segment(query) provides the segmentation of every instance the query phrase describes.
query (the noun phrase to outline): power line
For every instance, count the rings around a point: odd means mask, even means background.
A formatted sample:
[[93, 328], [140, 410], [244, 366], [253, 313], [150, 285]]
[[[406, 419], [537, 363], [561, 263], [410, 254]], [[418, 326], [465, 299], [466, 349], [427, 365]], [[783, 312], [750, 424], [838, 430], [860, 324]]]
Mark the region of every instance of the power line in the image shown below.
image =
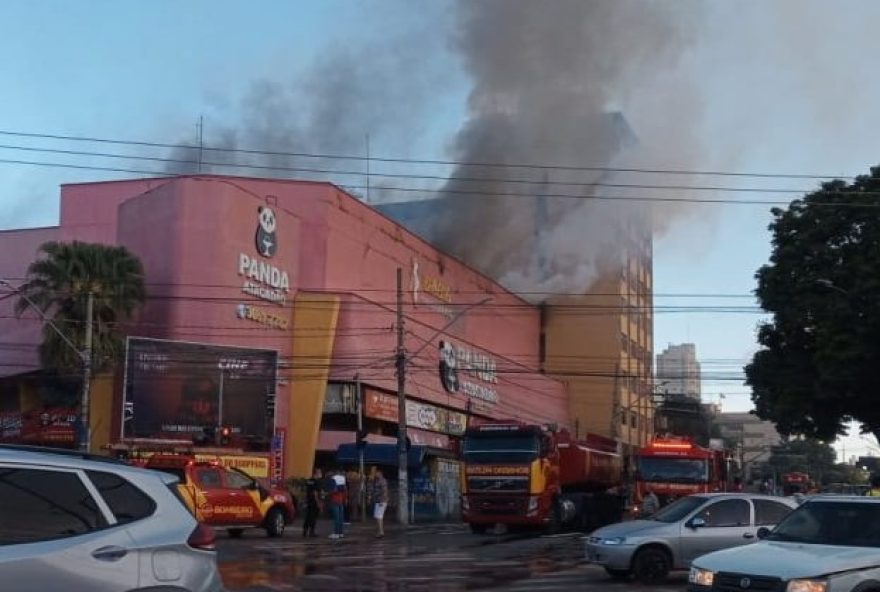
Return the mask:
[[394, 173], [372, 172], [273, 165], [263, 165], [251, 163], [202, 161], [187, 159], [101, 152], [0, 144], [0, 149], [17, 151], [142, 161], [172, 164], [177, 164], [289, 172], [362, 177], [434, 181], [452, 181], [472, 183], [496, 183], [591, 188], [598, 187], [622, 189], [651, 189], [685, 191], [708, 191], [719, 192], [800, 194], [812, 192], [815, 188], [770, 188], [709, 186], [614, 183], [599, 181], [565, 181], [510, 178], [448, 176], [406, 173]]
[[185, 149], [268, 156], [279, 156], [341, 160], [394, 163], [401, 164], [423, 164], [453, 166], [572, 171], [611, 172], [705, 176], [772, 178], [797, 179], [815, 179], [854, 178], [854, 176], [844, 176], [829, 174], [765, 173], [724, 171], [700, 171], [696, 170], [612, 167], [573, 165], [483, 162], [435, 159], [422, 159], [333, 154], [216, 147], [116, 139], [82, 136], [0, 130], [0, 135], [19, 137], [149, 147], [172, 149]]
[[[541, 197], [602, 202], [652, 202], [766, 206], [785, 206], [791, 202], [776, 200], [747, 200], [646, 196], [625, 196], [566, 194], [557, 193], [542, 193]], [[175, 177], [179, 176], [210, 177], [210, 175], [169, 173], [161, 171], [116, 167], [37, 161], [31, 161], [15, 159], [0, 159], [0, 164], [7, 164], [108, 172], [121, 172], [152, 177]], [[444, 189], [443, 194], [464, 195], [486, 197], [534, 198], [535, 194], [508, 192]], [[824, 202], [812, 201], [810, 205], [820, 207], [880, 208], [880, 203], [836, 202]], [[378, 189], [408, 193], [437, 194], [439, 190], [433, 189], [373, 185], [373, 189]], [[347, 190], [365, 190], [367, 185], [337, 184], [341, 188]], [[877, 192], [834, 192], [839, 195], [873, 195]]]

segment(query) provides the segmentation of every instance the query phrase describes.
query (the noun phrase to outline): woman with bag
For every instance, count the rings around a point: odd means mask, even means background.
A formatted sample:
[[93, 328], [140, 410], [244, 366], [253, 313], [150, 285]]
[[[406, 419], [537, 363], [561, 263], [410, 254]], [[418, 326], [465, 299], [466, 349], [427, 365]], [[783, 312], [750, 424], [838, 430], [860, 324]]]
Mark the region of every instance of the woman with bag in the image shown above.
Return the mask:
[[376, 538], [384, 538], [384, 528], [383, 524], [384, 514], [387, 508], [389, 499], [388, 484], [381, 470], [374, 466], [372, 468], [370, 497], [373, 503], [373, 516], [377, 523], [377, 531]]

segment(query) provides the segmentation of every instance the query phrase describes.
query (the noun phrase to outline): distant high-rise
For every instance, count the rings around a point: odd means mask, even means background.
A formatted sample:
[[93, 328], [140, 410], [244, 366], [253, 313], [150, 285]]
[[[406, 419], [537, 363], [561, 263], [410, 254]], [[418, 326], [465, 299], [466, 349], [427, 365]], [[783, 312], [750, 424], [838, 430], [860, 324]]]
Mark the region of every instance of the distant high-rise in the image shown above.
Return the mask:
[[696, 348], [694, 344], [687, 343], [679, 345], [670, 345], [661, 353], [657, 355], [657, 368], [658, 390], [662, 393], [673, 395], [682, 395], [699, 400], [701, 395], [701, 374], [700, 365], [696, 357]]

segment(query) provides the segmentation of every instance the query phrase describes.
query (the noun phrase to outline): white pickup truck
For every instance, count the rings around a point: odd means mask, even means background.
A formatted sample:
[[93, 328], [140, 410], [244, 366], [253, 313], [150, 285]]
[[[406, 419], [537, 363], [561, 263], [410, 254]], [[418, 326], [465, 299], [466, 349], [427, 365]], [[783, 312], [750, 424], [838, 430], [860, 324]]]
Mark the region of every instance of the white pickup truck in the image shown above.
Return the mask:
[[807, 500], [772, 530], [762, 529], [757, 533], [761, 541], [751, 545], [710, 553], [695, 560], [690, 569], [688, 591], [696, 592], [880, 592], [880, 498], [845, 496], [818, 496]]

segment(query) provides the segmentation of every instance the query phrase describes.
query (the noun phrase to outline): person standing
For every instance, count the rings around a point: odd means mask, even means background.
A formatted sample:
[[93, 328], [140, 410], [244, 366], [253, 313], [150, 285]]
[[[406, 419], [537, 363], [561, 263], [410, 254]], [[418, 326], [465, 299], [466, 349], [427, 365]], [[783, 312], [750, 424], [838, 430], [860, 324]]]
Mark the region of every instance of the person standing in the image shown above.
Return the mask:
[[339, 539], [344, 537], [344, 510], [346, 499], [346, 481], [344, 475], [337, 471], [333, 476], [331, 481], [333, 485], [330, 495], [330, 500], [331, 510], [334, 522], [334, 530], [330, 537], [332, 539]]
[[650, 487], [649, 487], [645, 496], [642, 502], [642, 514], [644, 517], [648, 517], [654, 514], [658, 511], [660, 506], [659, 499]]
[[372, 467], [370, 496], [373, 503], [373, 516], [377, 524], [377, 531], [376, 538], [384, 538], [384, 515], [388, 504], [389, 498], [388, 483], [381, 470], [377, 467]]
[[320, 514], [321, 498], [321, 489], [322, 471], [316, 468], [313, 473], [313, 477], [306, 481], [306, 509], [303, 526], [303, 537], [316, 537], [315, 531], [318, 515]]

